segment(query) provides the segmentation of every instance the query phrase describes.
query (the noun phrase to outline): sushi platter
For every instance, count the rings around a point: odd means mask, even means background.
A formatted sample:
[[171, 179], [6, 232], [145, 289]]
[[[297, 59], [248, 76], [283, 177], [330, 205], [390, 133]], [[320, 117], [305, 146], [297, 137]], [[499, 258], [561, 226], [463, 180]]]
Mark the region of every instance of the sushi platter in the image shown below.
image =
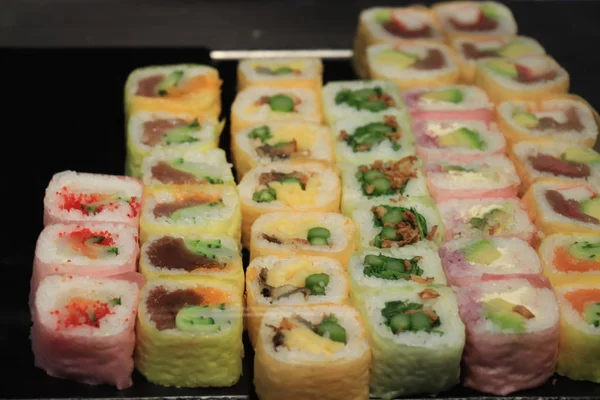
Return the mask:
[[[525, 36], [512, 9], [499, 2], [446, 1], [427, 5], [364, 8], [357, 16], [351, 57], [327, 57], [325, 52], [248, 53], [227, 61], [203, 48], [195, 52], [147, 50], [120, 53], [124, 67], [109, 66], [98, 79], [121, 100], [98, 108], [74, 100], [69, 111], [80, 126], [77, 135], [67, 136], [52, 165], [35, 177], [40, 201], [30, 205], [40, 227], [26, 252], [31, 261], [13, 288], [21, 302], [6, 294], [10, 324], [0, 339], [0, 348], [17, 361], [5, 377], [16, 383], [0, 392], [1, 399], [84, 398], [328, 399], [465, 398], [600, 398], [600, 119], [594, 101], [576, 90], [576, 79], [540, 38]], [[119, 113], [118, 131], [84, 137], [85, 126]], [[72, 58], [48, 67], [61, 77]], [[54, 112], [50, 105], [39, 113], [39, 120]], [[46, 136], [38, 145], [59, 146]], [[27, 60], [27, 53], [16, 52], [14, 59]], [[80, 149], [98, 144], [95, 150], [85, 153]]]

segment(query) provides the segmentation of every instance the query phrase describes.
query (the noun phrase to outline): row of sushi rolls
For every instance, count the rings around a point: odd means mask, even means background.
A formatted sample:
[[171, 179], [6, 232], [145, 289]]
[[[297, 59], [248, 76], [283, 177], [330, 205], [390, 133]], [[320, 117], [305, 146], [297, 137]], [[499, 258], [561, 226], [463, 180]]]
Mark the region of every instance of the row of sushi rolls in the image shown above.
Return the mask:
[[[125, 177], [69, 171], [54, 174], [44, 197], [44, 226], [36, 246], [31, 284], [32, 344], [36, 366], [55, 377], [128, 389], [134, 368], [153, 384], [177, 387], [226, 387], [236, 384], [242, 372], [244, 330], [254, 350], [254, 386], [259, 399], [365, 399], [441, 393], [460, 383], [483, 393], [503, 395], [545, 384], [556, 372], [571, 379], [600, 382], [600, 155], [593, 148], [598, 136], [598, 115], [585, 100], [569, 92], [569, 74], [534, 39], [518, 35], [512, 11], [497, 2], [444, 2], [430, 7], [370, 8], [360, 14], [352, 61], [361, 80], [322, 82], [323, 62], [315, 58], [246, 59], [238, 62], [237, 93], [230, 112], [231, 150], [218, 149], [221, 130], [221, 81], [216, 68], [193, 64], [144, 67], [131, 72], [125, 87], [127, 160]], [[241, 248], [249, 249], [250, 265], [242, 265]]]

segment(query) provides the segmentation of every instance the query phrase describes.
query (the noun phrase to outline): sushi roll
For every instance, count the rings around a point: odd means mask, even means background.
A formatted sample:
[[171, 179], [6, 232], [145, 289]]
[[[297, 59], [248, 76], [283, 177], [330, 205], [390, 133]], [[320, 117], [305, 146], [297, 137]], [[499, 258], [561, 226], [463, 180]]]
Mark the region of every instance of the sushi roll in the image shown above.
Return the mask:
[[523, 201], [536, 225], [545, 234], [570, 232], [577, 233], [589, 233], [598, 235], [600, 231], [600, 198], [598, 189], [585, 184], [571, 183], [559, 180], [545, 179], [532, 184], [523, 197]]
[[540, 260], [534, 249], [526, 242], [521, 239], [512, 237], [490, 237], [486, 238], [462, 238], [449, 241], [440, 247], [439, 252], [449, 286], [469, 286], [488, 278], [508, 279], [517, 277], [539, 275], [542, 271]]
[[311, 306], [319, 304], [344, 304], [349, 303], [349, 285], [345, 270], [337, 260], [326, 257], [289, 256], [285, 257], [272, 255], [270, 256], [254, 258], [246, 270], [246, 293], [247, 327], [251, 343], [255, 345], [260, 325], [260, 320], [269, 309], [280, 307]]
[[125, 280], [66, 275], [62, 276], [53, 275], [44, 277], [36, 291], [31, 334], [32, 347], [36, 366], [52, 377], [75, 380], [87, 384], [107, 384], [115, 386], [119, 389], [126, 389], [132, 385], [131, 375], [134, 368], [133, 356], [135, 341], [135, 324], [139, 291], [136, 283]]
[[250, 243], [250, 260], [270, 255], [289, 256], [293, 255], [304, 256], [323, 256], [338, 260], [342, 266], [346, 266], [351, 255], [355, 248], [355, 240], [356, 230], [354, 222], [349, 218], [337, 213], [305, 212], [298, 213], [276, 212], [262, 215], [252, 224]]
[[358, 165], [338, 164], [342, 172], [342, 196], [341, 207], [343, 214], [350, 216], [360, 202], [367, 201], [371, 199], [387, 199], [400, 197], [423, 196], [428, 196], [427, 183], [425, 179], [421, 160], [415, 156], [408, 156], [395, 161], [384, 161], [378, 160], [370, 164]]
[[403, 93], [405, 103], [413, 119], [450, 120], [459, 120], [463, 119], [472, 120], [478, 120], [489, 124], [493, 121], [494, 115], [494, 107], [485, 91], [475, 86], [463, 85], [451, 85], [433, 88], [419, 88], [407, 91]]
[[209, 120], [201, 120], [189, 114], [175, 113], [164, 111], [149, 112], [141, 111], [132, 114], [128, 121], [127, 128], [127, 145], [125, 169], [127, 174], [141, 179], [143, 159], [154, 151], [168, 149], [187, 150], [197, 152], [217, 148], [224, 122], [219, 123]]
[[458, 120], [454, 121], [444, 120], [419, 120], [414, 122], [413, 127], [417, 142], [417, 153], [427, 163], [438, 160], [443, 157], [468, 161], [486, 159], [491, 156], [504, 154], [506, 142], [502, 134], [497, 128], [496, 124], [487, 125], [482, 121]]
[[404, 105], [401, 94], [397, 87], [391, 82], [384, 80], [357, 80], [355, 81], [335, 81], [327, 83], [323, 88], [322, 93], [322, 99], [325, 122], [330, 125], [344, 119], [382, 116], [400, 110], [404, 110]]
[[367, 400], [369, 396], [369, 369], [371, 355], [363, 323], [359, 315], [352, 307], [335, 305], [294, 308], [278, 308], [268, 311], [261, 322], [254, 358], [254, 384], [258, 397], [262, 400], [303, 400], [313, 398], [325, 400], [336, 400], [340, 397], [357, 400]]
[[437, 209], [433, 200], [427, 197], [411, 197], [359, 203], [353, 213], [353, 219], [357, 225], [358, 233], [358, 250], [373, 249], [388, 249], [406, 246], [425, 241], [431, 241], [440, 245], [444, 240], [444, 227]]
[[515, 198], [491, 198], [460, 200], [449, 200], [437, 204], [446, 230], [447, 240], [461, 238], [484, 238], [496, 236], [520, 238], [531, 244], [535, 244], [537, 239], [537, 231], [528, 214], [525, 206], [519, 199]]
[[207, 151], [181, 150], [154, 150], [149, 156], [145, 157], [142, 166], [142, 181], [145, 186], [164, 185], [220, 184], [236, 185], [231, 169], [232, 165], [227, 162], [226, 153], [221, 149], [212, 149]]
[[451, 288], [441, 286], [421, 285], [411, 285], [403, 288], [386, 290], [379, 293], [367, 294], [359, 307], [369, 334], [373, 360], [371, 365], [370, 384], [371, 395], [380, 398], [389, 399], [417, 394], [436, 394], [451, 388], [459, 383], [461, 355], [465, 344], [465, 328], [458, 314], [456, 297]]
[[415, 154], [415, 137], [412, 131], [410, 116], [405, 112], [391, 112], [383, 115], [367, 117], [342, 119], [333, 125], [332, 130], [334, 139], [336, 162], [344, 164], [369, 164], [379, 160], [396, 160]]
[[555, 178], [575, 183], [586, 183], [594, 187], [600, 187], [600, 154], [592, 149], [584, 146], [565, 142], [546, 142], [524, 141], [512, 145], [510, 154], [522, 180], [521, 192], [525, 192], [532, 183], [538, 180], [548, 178]]
[[370, 79], [384, 79], [392, 81], [396, 86], [402, 90], [417, 88], [429, 88], [455, 84], [459, 83], [460, 73], [454, 51], [444, 44], [432, 43], [414, 43], [378, 44], [367, 47], [366, 56]]
[[543, 239], [538, 250], [543, 267], [545, 276], [549, 278], [553, 286], [575, 283], [600, 284], [600, 237], [596, 234], [558, 233], [550, 235]]
[[594, 148], [598, 135], [598, 114], [587, 102], [578, 96], [570, 95], [547, 96], [539, 102], [507, 101], [500, 104], [497, 109], [497, 119], [499, 126], [509, 142], [530, 141], [563, 141]]
[[322, 85], [323, 64], [321, 60], [316, 58], [262, 58], [258, 59], [248, 59], [242, 60], [238, 63], [237, 74], [237, 90], [241, 91], [251, 86], [258, 86], [280, 88], [304, 88], [313, 90], [318, 93], [321, 89]]
[[239, 197], [235, 187], [227, 185], [180, 185], [174, 186], [165, 185], [146, 188], [140, 223], [140, 239], [143, 244], [151, 235], [162, 234], [170, 234], [197, 235], [204, 234], [227, 235], [238, 241], [241, 235], [241, 210]]
[[393, 43], [411, 41], [430, 41], [443, 42], [444, 38], [437, 20], [427, 7], [421, 6], [411, 6], [407, 7], [373, 7], [364, 10], [360, 13], [357, 32], [354, 41], [354, 47], [353, 64], [358, 76], [364, 79], [368, 78], [368, 68], [366, 64], [366, 48], [371, 45], [381, 43]]
[[488, 1], [481, 2], [471, 1], [451, 1], [437, 4], [433, 7], [433, 11], [444, 31], [448, 40], [464, 37], [476, 37], [480, 38], [495, 37], [510, 37], [516, 35], [517, 31], [517, 25], [513, 15], [508, 7], [498, 2]]
[[458, 56], [458, 61], [461, 74], [461, 81], [467, 83], [473, 83], [475, 78], [476, 65], [479, 60], [491, 58], [499, 58], [512, 59], [526, 56], [546, 54], [545, 50], [538, 41], [532, 38], [523, 36], [515, 37], [492, 37], [486, 38], [466, 37], [453, 40], [451, 44]]
[[44, 204], [44, 225], [59, 223], [106, 222], [117, 222], [137, 227], [139, 220], [139, 213], [142, 200], [143, 188], [142, 184], [136, 179], [128, 177], [86, 173], [71, 171], [64, 171], [54, 174], [45, 191]]
[[560, 343], [557, 369], [557, 373], [570, 379], [579, 381], [584, 380], [600, 383], [600, 370], [597, 360], [597, 355], [600, 350], [600, 286], [583, 283], [575, 285], [562, 285], [555, 287], [561, 313], [560, 328]]
[[226, 387], [234, 385], [241, 375], [243, 351], [242, 338], [243, 325], [242, 318], [243, 308], [238, 289], [224, 283], [155, 280], [147, 284], [142, 291], [138, 309], [136, 336], [135, 367], [150, 382], [158, 385], [170, 387]]
[[486, 91], [492, 100], [498, 104], [504, 101], [512, 100], [539, 101], [543, 100], [546, 96], [554, 94], [567, 93], [569, 89], [570, 80], [568, 72], [549, 56], [540, 55], [538, 56], [525, 56], [514, 59], [491, 59], [478, 62], [475, 74], [474, 83]]
[[520, 179], [513, 164], [505, 155], [492, 155], [481, 160], [463, 161], [447, 159], [440, 159], [426, 165], [426, 173], [429, 190], [433, 198], [438, 202], [454, 199], [476, 199], [489, 197], [506, 198], [517, 196], [520, 183]]
[[256, 167], [248, 172], [241, 181], [238, 186], [242, 210], [242, 242], [244, 247], [248, 248], [250, 243], [250, 233], [252, 225], [259, 216], [272, 212], [288, 212], [292, 213], [305, 212], [339, 212], [340, 208], [341, 186], [337, 171], [327, 164], [316, 161], [308, 161], [295, 163], [273, 163]]
[[183, 281], [190, 280], [201, 282], [212, 281], [229, 282], [239, 289], [240, 296], [243, 292], [244, 286], [244, 275], [239, 247], [235, 240], [225, 235], [214, 235], [206, 234], [197, 236], [174, 234], [159, 234], [149, 237], [142, 247], [139, 263], [140, 272], [150, 280], [162, 279]]
[[538, 387], [548, 380], [554, 374], [558, 354], [559, 338], [559, 310], [556, 298], [547, 280], [542, 277], [533, 277], [529, 279], [495, 279], [455, 289], [458, 297], [460, 315], [466, 327], [466, 343], [463, 355], [463, 385], [484, 393], [503, 396], [521, 390]]
[[163, 111], [174, 113], [188, 113], [197, 117], [218, 118], [221, 111], [220, 93], [221, 82], [217, 69], [205, 65], [186, 64], [174, 65], [152, 66], [137, 69], [131, 72], [127, 80], [125, 88], [125, 103], [127, 115], [140, 111], [156, 112]]
[[429, 243], [420, 243], [412, 246], [387, 250], [364, 250], [353, 254], [348, 265], [348, 274], [350, 279], [351, 295], [355, 304], [359, 304], [366, 293], [379, 293], [390, 288], [397, 288], [415, 285], [446, 285], [446, 280], [436, 245]]
[[318, 124], [301, 122], [267, 122], [266, 124], [258, 125], [239, 131], [235, 138], [232, 151], [238, 180], [242, 179], [249, 170], [260, 165], [276, 162], [289, 162], [309, 160], [320, 160], [327, 163], [333, 163], [334, 159], [332, 136], [330, 131], [327, 127]]
[[240, 131], [254, 125], [277, 121], [295, 122], [302, 121], [320, 124], [322, 122], [321, 105], [316, 92], [305, 88], [277, 88], [253, 86], [238, 92], [231, 108], [231, 131], [232, 139]]

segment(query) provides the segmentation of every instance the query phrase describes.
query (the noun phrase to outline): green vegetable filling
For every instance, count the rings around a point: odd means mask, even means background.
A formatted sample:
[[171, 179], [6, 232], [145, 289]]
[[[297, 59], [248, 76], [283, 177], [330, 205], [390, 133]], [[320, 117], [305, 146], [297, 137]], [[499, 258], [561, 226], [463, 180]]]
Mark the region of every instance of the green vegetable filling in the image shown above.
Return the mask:
[[394, 334], [398, 334], [407, 331], [415, 332], [420, 331], [430, 332], [435, 328], [441, 325], [441, 321], [437, 315], [433, 310], [425, 310], [423, 304], [421, 304], [398, 300], [400, 301], [394, 301], [386, 302], [384, 307], [381, 312], [386, 324]]
[[398, 151], [401, 147], [398, 141], [400, 139], [401, 135], [397, 127], [388, 124], [384, 122], [373, 122], [357, 128], [352, 135], [345, 134], [341, 133], [340, 138], [343, 140], [352, 148], [353, 152], [363, 152], [370, 151], [372, 147], [381, 143], [388, 139], [391, 143], [391, 146], [394, 151]]
[[395, 258], [381, 255], [366, 255], [363, 262], [365, 266], [363, 272], [365, 276], [378, 278], [388, 280], [398, 280], [402, 279], [406, 280], [410, 280], [412, 275], [420, 276], [425, 272], [419, 266], [419, 261], [423, 258], [419, 257], [414, 257], [410, 259]]
[[328, 245], [330, 241], [328, 241], [331, 236], [331, 232], [327, 229], [322, 227], [315, 227], [310, 229], [307, 233], [307, 239], [311, 245]]
[[347, 337], [345, 328], [339, 324], [337, 318], [332, 314], [316, 326], [316, 332], [321, 336], [329, 338], [330, 340], [346, 344], [346, 337]]
[[262, 126], [252, 129], [248, 136], [251, 139], [258, 139], [263, 143], [267, 141], [268, 139], [272, 138], [269, 127], [265, 125], [266, 126]]
[[305, 279], [305, 287], [310, 290], [311, 295], [326, 295], [326, 288], [329, 283], [330, 278], [328, 274], [322, 273], [317, 274], [308, 275]]
[[378, 86], [373, 88], [367, 88], [354, 90], [344, 89], [338, 92], [335, 97], [335, 105], [345, 104], [357, 110], [366, 110], [372, 112], [379, 112], [387, 109], [393, 107], [393, 102], [390, 96], [384, 93], [381, 87]]
[[418, 212], [413, 208], [398, 207], [383, 205], [372, 208], [374, 226], [382, 228], [380, 232], [374, 239], [372, 243], [375, 247], [381, 248], [384, 247], [390, 247], [389, 241], [396, 242], [401, 246], [414, 243], [426, 239], [429, 234], [425, 217]]
[[268, 203], [273, 201], [277, 198], [275, 189], [267, 188], [254, 192], [253, 197], [253, 201], [260, 203]]

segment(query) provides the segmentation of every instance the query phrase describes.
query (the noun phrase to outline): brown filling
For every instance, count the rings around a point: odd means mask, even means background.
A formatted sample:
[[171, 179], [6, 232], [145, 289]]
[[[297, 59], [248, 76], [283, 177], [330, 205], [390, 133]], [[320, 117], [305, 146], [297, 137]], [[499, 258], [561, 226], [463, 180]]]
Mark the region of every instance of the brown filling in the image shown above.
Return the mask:
[[170, 217], [176, 211], [181, 209], [195, 206], [205, 204], [211, 203], [212, 201], [208, 199], [186, 199], [184, 200], [179, 200], [174, 202], [168, 203], [160, 203], [156, 204], [153, 211], [155, 218], [163, 217]]
[[568, 218], [574, 219], [582, 222], [596, 224], [600, 224], [598, 219], [583, 212], [579, 203], [575, 200], [565, 198], [559, 191], [553, 190], [547, 190], [545, 193], [545, 198], [555, 212]]
[[428, 38], [432, 36], [432, 30], [429, 25], [425, 25], [419, 29], [411, 30], [406, 29], [401, 23], [397, 23], [393, 21], [387, 21], [382, 24], [382, 27], [389, 33], [395, 36], [402, 38], [407, 39]]
[[488, 57], [492, 57], [497, 56], [497, 51], [493, 50], [481, 50], [476, 47], [473, 43], [462, 43], [462, 53], [466, 59], [478, 59]]
[[[390, 240], [386, 239], [382, 241], [381, 248], [390, 248], [395, 244], [400, 247], [410, 244], [416, 243], [420, 241], [420, 233], [417, 221], [417, 217], [412, 211], [405, 211], [402, 216], [402, 220], [396, 224], [386, 223], [383, 225], [395, 228], [397, 240]], [[371, 210], [380, 221], [385, 216], [388, 211], [384, 206], [374, 206]], [[430, 241], [434, 236], [437, 230], [438, 226], [435, 224], [425, 238]]]
[[453, 17], [449, 19], [450, 24], [457, 30], [474, 32], [481, 31], [490, 31], [496, 29], [498, 25], [497, 21], [487, 16], [481, 11], [479, 18], [474, 22], [470, 23], [466, 23], [459, 21]]
[[271, 171], [273, 172], [261, 173], [259, 177], [259, 185], [266, 185], [271, 182], [279, 182], [285, 179], [292, 178], [299, 179], [303, 187], [305, 187], [309, 180], [309, 176], [303, 173], [295, 171], [290, 173], [283, 173]]
[[286, 159], [298, 151], [297, 141], [295, 139], [282, 145], [273, 146], [268, 144], [265, 144], [258, 147], [256, 149], [257, 154], [261, 157], [269, 157], [272, 159]]
[[158, 286], [151, 290], [146, 301], [146, 306], [151, 320], [155, 323], [158, 330], [174, 329], [176, 325], [175, 321], [177, 313], [184, 307], [192, 305], [201, 305], [203, 301], [203, 297], [191, 289], [180, 289], [168, 292], [163, 286]]
[[152, 165], [151, 171], [153, 178], [165, 184], [198, 184], [207, 183], [207, 181], [203, 179], [198, 179], [194, 174], [176, 169], [166, 162], [161, 161], [153, 166]]
[[183, 239], [166, 236], [157, 240], [150, 245], [147, 251], [148, 258], [153, 265], [159, 268], [164, 268], [172, 270], [184, 270], [190, 272], [202, 268], [208, 269], [217, 268], [219, 269], [223, 267], [223, 264], [214, 259], [195, 253], [187, 248]]
[[153, 75], [140, 80], [138, 83], [138, 88], [136, 94], [137, 96], [152, 97], [157, 97], [158, 95], [156, 88], [159, 83], [164, 79], [164, 75]]
[[275, 300], [283, 298], [288, 297], [296, 293], [302, 293], [305, 298], [309, 296], [311, 293], [310, 289], [303, 287], [298, 287], [288, 284], [282, 286], [274, 287], [267, 284], [266, 282], [268, 278], [268, 271], [266, 268], [262, 268], [259, 274], [258, 280], [261, 291], [261, 294], [265, 297], [269, 297]]
[[590, 176], [590, 169], [588, 165], [581, 163], [566, 161], [550, 155], [542, 154], [528, 156], [528, 159], [534, 169], [541, 172], [546, 172], [558, 176], [565, 176], [573, 178], [585, 178]]
[[180, 119], [164, 119], [158, 120], [144, 122], [143, 126], [143, 130], [142, 143], [148, 146], [155, 146], [160, 143], [163, 139], [164, 135], [168, 131], [172, 129], [188, 125], [187, 121]]
[[426, 56], [420, 59], [414, 64], [414, 68], [420, 70], [433, 70], [442, 68], [445, 64], [445, 59], [441, 51], [437, 49], [429, 49]]
[[[375, 161], [372, 165], [359, 167], [359, 171], [364, 173], [370, 170], [377, 170], [385, 174], [386, 178], [391, 184], [391, 188], [396, 191], [404, 188], [408, 181], [417, 176], [417, 166], [418, 158], [415, 156], [409, 156], [396, 161], [390, 161], [384, 162], [380, 160]], [[367, 195], [373, 193], [375, 189], [372, 185], [367, 185], [365, 188]]]
[[543, 117], [539, 119], [538, 124], [535, 129], [538, 130], [546, 130], [569, 131], [573, 130], [578, 131], [582, 131], [584, 127], [575, 108], [571, 107], [564, 112], [567, 118], [565, 122], [561, 123], [557, 121], [551, 117]]

